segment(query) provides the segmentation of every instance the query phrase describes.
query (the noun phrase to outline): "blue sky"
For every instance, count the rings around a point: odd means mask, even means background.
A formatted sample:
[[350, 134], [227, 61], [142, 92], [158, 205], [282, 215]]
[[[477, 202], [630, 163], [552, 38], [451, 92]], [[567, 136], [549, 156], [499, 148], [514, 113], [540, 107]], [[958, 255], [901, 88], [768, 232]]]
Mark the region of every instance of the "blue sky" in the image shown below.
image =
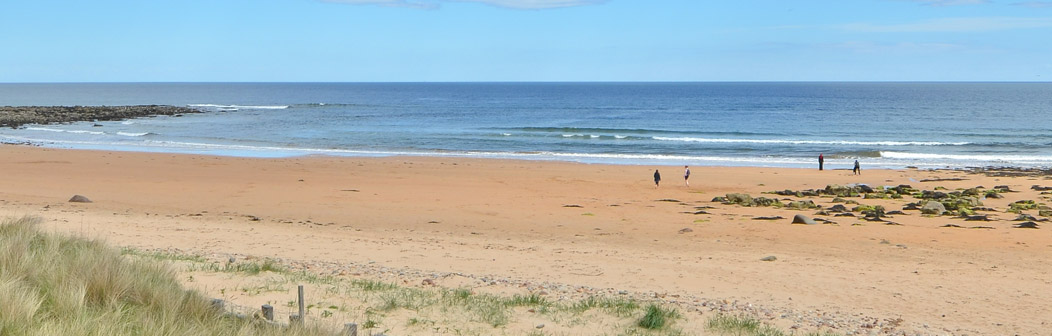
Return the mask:
[[7, 0], [0, 5], [0, 82], [336, 81], [343, 82], [456, 81], [1052, 81], [1052, 1], [1004, 0], [381, 0]]

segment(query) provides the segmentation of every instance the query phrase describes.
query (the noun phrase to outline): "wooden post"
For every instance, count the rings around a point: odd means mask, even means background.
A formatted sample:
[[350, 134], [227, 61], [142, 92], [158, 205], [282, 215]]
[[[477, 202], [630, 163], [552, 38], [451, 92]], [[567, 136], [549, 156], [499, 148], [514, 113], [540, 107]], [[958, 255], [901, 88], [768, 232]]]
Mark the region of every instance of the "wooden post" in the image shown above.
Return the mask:
[[273, 321], [274, 319], [274, 311], [272, 306], [268, 304], [266, 304], [262, 306], [262, 313], [264, 317], [267, 321]]
[[224, 301], [221, 299], [212, 299], [211, 303], [212, 303], [213, 308], [221, 312], [225, 312], [224, 307]]
[[357, 336], [357, 333], [358, 327], [356, 323], [346, 323], [345, 326], [344, 331], [344, 335], [347, 336]]
[[304, 307], [305, 303], [304, 296], [304, 285], [298, 285], [298, 309], [300, 322], [303, 322], [305, 319], [305, 309]]

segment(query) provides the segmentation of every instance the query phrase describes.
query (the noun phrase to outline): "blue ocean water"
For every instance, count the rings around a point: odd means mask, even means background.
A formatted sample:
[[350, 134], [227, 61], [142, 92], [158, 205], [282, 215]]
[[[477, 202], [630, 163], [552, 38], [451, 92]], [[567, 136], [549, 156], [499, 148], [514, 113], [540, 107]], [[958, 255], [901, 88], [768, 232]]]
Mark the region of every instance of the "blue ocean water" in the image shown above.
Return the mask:
[[824, 154], [828, 168], [848, 168], [856, 158], [865, 167], [881, 167], [1052, 166], [1052, 83], [101, 83], [71, 84], [0, 84], [0, 105], [111, 105], [162, 104], [198, 107], [206, 113], [172, 117], [155, 117], [123, 121], [53, 125], [28, 125], [18, 129], [0, 129], [0, 142], [30, 142], [53, 147], [271, 157], [306, 155], [378, 156], [403, 155], [481, 157], [630, 164], [814, 167], [819, 154]]

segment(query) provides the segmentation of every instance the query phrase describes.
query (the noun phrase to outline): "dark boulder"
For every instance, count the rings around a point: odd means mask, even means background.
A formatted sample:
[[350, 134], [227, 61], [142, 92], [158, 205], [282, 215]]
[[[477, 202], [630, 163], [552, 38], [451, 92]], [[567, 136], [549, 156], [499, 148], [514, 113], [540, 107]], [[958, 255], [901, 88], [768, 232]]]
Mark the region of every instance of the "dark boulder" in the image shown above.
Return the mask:
[[792, 220], [792, 224], [800, 224], [813, 225], [817, 225], [818, 223], [812, 219], [806, 216], [800, 214], [796, 214]]

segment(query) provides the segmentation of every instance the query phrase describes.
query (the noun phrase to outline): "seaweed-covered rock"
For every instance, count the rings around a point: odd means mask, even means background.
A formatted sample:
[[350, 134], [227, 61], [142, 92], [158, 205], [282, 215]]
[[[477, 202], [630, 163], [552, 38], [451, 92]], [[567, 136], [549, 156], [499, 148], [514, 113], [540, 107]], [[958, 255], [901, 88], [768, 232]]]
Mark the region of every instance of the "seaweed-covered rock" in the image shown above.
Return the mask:
[[848, 210], [844, 205], [840, 204], [836, 204], [829, 208], [828, 207], [828, 211], [833, 212], [847, 212]]
[[866, 193], [863, 198], [866, 199], [887, 199], [891, 198], [889, 194], [887, 193]]
[[1035, 201], [1031, 200], [1021, 200], [1011, 203], [1009, 206], [1008, 212], [1020, 213], [1022, 210], [1026, 210], [1037, 209], [1038, 205]]
[[935, 201], [929, 201], [920, 209], [923, 214], [929, 214], [940, 215], [946, 212], [946, 208], [942, 203]]
[[727, 197], [723, 196], [716, 196], [718, 197], [714, 197], [711, 201], [712, 202], [729, 203], [729, 201]]
[[902, 184], [891, 189], [897, 193], [900, 194], [912, 194], [918, 192], [918, 190], [909, 185]]
[[856, 187], [852, 187], [837, 185], [827, 185], [823, 191], [825, 194], [838, 196], [839, 197], [856, 197], [860, 196], [861, 192], [861, 188]]
[[793, 201], [786, 205], [787, 208], [794, 209], [815, 209], [820, 208], [811, 200], [807, 200], [803, 201]]
[[730, 193], [726, 194], [727, 202], [733, 204], [737, 204], [745, 206], [751, 206], [753, 200], [751, 196], [747, 194], [737, 193]]
[[0, 106], [0, 126], [16, 128], [22, 125], [31, 124], [68, 123], [70, 122], [85, 121], [121, 120], [158, 115], [175, 115], [201, 112], [200, 110], [184, 107], [161, 105], [138, 105], [136, 106]]
[[757, 206], [781, 206], [781, 202], [776, 199], [769, 198], [763, 197], [758, 197], [752, 200], [752, 205]]
[[884, 210], [885, 210], [883, 206], [877, 205], [860, 205], [853, 208], [852, 209], [853, 212], [863, 212], [861, 213], [876, 211], [874, 210], [879, 210], [882, 214]]
[[944, 192], [936, 191], [935, 191], [923, 190], [919, 198], [926, 199], [930, 199], [939, 200], [950, 197], [948, 196], [950, 195]]

